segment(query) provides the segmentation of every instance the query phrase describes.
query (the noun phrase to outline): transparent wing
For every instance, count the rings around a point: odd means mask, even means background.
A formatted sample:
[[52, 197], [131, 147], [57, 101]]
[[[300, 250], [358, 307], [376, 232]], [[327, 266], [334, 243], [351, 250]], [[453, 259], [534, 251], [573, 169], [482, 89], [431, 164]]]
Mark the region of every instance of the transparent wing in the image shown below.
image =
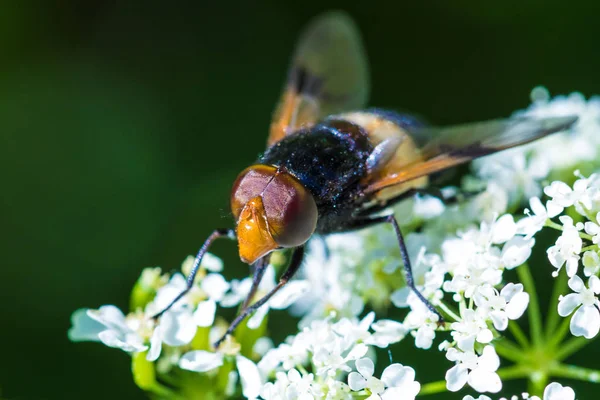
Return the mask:
[[310, 126], [323, 117], [332, 114], [364, 107], [368, 98], [369, 82], [366, 55], [358, 30], [349, 16], [341, 12], [330, 12], [315, 18], [308, 26], [301, 36], [294, 54], [283, 93], [273, 117], [268, 142], [269, 146], [280, 140], [286, 135], [304, 126]]
[[424, 128], [414, 133], [420, 137], [428, 139], [421, 149], [422, 160], [406, 166], [373, 182], [367, 187], [366, 192], [371, 193], [449, 168], [469, 161], [473, 159], [527, 143], [543, 137], [569, 128], [578, 120], [576, 116], [543, 118], [523, 117], [474, 123], [444, 128]]

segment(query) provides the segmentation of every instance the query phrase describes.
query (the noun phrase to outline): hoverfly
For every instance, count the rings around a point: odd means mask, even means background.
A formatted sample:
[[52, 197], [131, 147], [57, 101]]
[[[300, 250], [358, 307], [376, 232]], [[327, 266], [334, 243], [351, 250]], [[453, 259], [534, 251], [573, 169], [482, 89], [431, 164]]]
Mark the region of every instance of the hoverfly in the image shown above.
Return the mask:
[[[331, 12], [318, 17], [310, 23], [299, 40], [281, 99], [272, 119], [266, 150], [255, 163], [241, 172], [233, 185], [231, 196], [231, 209], [236, 222], [236, 229], [218, 229], [211, 234], [199, 250], [187, 281], [187, 288], [154, 318], [161, 315], [186, 294], [191, 287], [204, 254], [217, 238], [225, 237], [238, 241], [240, 259], [253, 267], [252, 287], [236, 317], [215, 347], [250, 314], [264, 304], [293, 277], [302, 263], [305, 243], [313, 236], [355, 230], [383, 223], [391, 224], [397, 237], [405, 270], [406, 283], [431, 311], [442, 317], [415, 287], [410, 262], [401, 230], [393, 214], [381, 214], [389, 206], [422, 190], [428, 185], [430, 175], [483, 156], [526, 143], [568, 128], [577, 121], [577, 117], [534, 118], [512, 118], [441, 128], [426, 127], [410, 116], [380, 109], [364, 109], [368, 94], [369, 80], [365, 53], [356, 27], [348, 16], [339, 12]], [[256, 302], [251, 303], [267, 267], [271, 252], [286, 248], [293, 249], [289, 265], [272, 291]]]

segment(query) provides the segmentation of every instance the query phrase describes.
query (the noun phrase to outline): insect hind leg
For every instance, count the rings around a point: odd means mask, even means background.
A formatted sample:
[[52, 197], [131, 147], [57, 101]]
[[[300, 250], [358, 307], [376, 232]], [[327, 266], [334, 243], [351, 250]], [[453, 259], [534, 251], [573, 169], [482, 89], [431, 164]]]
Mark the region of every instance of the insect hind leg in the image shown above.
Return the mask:
[[438, 324], [444, 324], [444, 319], [440, 312], [436, 308], [418, 289], [415, 284], [412, 267], [403, 235], [394, 215], [365, 218], [354, 220], [352, 225], [348, 227], [348, 230], [365, 228], [380, 223], [387, 223], [391, 224], [397, 237], [399, 245], [401, 256], [404, 266], [406, 283], [425, 306], [433, 313], [437, 315], [438, 319]]

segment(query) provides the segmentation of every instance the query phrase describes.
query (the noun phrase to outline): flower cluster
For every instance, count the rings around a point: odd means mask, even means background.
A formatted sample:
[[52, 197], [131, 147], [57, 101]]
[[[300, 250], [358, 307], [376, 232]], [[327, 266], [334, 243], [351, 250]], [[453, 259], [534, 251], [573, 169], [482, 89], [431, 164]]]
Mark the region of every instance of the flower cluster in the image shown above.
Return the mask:
[[[224, 334], [230, 323], [222, 316], [234, 314], [226, 310], [244, 304], [253, 280], [226, 280], [221, 259], [207, 253], [191, 290], [159, 319], [152, 318], [186, 288], [186, 279], [194, 260], [191, 256], [182, 264], [182, 273], [165, 274], [158, 268], [146, 268], [133, 288], [128, 314], [111, 305], [75, 311], [69, 336], [74, 341], [96, 341], [131, 354], [135, 384], [158, 398], [187, 398], [206, 399], [239, 398], [272, 400], [313, 399], [409, 399], [442, 391], [463, 391], [464, 400], [492, 400], [486, 393], [500, 393], [505, 379], [529, 379], [531, 395], [524, 393], [511, 399], [573, 400], [574, 390], [549, 381], [555, 376], [598, 382], [599, 371], [563, 365], [561, 361], [588, 342], [568, 342], [593, 338], [600, 332], [600, 177], [594, 173], [600, 166], [600, 101], [576, 94], [550, 100], [545, 90], [538, 88], [533, 91], [534, 104], [517, 115], [542, 116], [579, 115], [579, 120], [572, 130], [474, 162], [473, 171], [456, 187], [445, 187], [440, 193], [448, 202], [434, 196], [418, 195], [393, 207], [404, 233], [417, 289], [440, 313], [433, 313], [406, 284], [398, 240], [391, 227], [383, 225], [356, 232], [311, 239], [302, 268], [296, 276], [215, 348], [213, 344]], [[539, 232], [557, 233], [553, 246], [542, 250], [544, 265], [539, 269], [557, 279], [552, 308], [544, 330], [535, 285], [528, 266], [539, 248]], [[437, 353], [447, 372], [436, 381], [427, 372], [405, 365], [403, 359], [386, 361], [381, 353], [398, 343]], [[271, 260], [253, 301], [257, 300], [274, 288], [286, 254], [278, 252]], [[290, 336], [276, 344], [269, 332], [272, 310], [285, 310], [297, 319], [297, 325], [278, 326]], [[518, 322], [524, 314], [529, 317], [530, 339]]]

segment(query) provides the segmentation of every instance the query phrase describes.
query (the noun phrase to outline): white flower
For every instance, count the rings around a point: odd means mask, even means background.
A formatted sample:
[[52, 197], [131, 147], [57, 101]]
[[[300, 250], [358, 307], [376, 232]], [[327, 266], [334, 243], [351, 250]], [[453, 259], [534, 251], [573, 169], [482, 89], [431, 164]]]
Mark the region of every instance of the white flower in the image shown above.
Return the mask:
[[572, 188], [563, 182], [559, 181], [555, 181], [549, 186], [544, 189], [545, 194], [552, 198], [548, 203], [548, 207], [555, 207], [561, 210], [574, 205], [579, 212], [584, 216], [586, 210], [592, 210], [594, 191], [590, 186], [596, 177], [593, 175], [588, 178], [581, 178], [575, 181]]
[[558, 383], [555, 382], [551, 383], [545, 388], [543, 396], [543, 400], [575, 400], [575, 393], [572, 388], [567, 386], [563, 386]]
[[348, 376], [348, 384], [352, 391], [360, 391], [367, 388], [372, 395], [372, 400], [380, 398], [378, 395], [382, 393], [385, 389], [385, 384], [380, 379], [373, 377], [374, 369], [374, 364], [372, 360], [368, 358], [361, 358], [355, 362], [357, 372], [351, 372]]
[[463, 400], [492, 400], [490, 397], [482, 394], [476, 398], [470, 395], [467, 395], [463, 397]]
[[530, 209], [526, 209], [525, 212], [528, 216], [522, 219], [517, 222], [517, 232], [526, 236], [526, 238], [531, 238], [536, 233], [542, 229], [548, 219], [553, 218], [562, 212], [562, 207], [553, 206], [553, 203], [548, 202], [546, 208], [542, 203], [538, 197], [532, 197], [529, 201]]
[[558, 270], [553, 273], [553, 276], [557, 276], [562, 266], [566, 264], [566, 271], [568, 276], [571, 277], [576, 274], [580, 257], [579, 255], [582, 248], [582, 240], [579, 234], [581, 227], [573, 224], [572, 218], [566, 216], [562, 216], [558, 219], [563, 223], [563, 230], [561, 236], [557, 239], [556, 244], [548, 249], [547, 253], [550, 263]]
[[412, 292], [407, 299], [410, 306], [411, 310], [407, 315], [403, 323], [404, 328], [411, 331], [411, 333], [415, 338], [415, 346], [419, 348], [428, 349], [430, 348], [435, 337], [435, 332], [438, 326], [438, 316], [427, 308], [419, 298]]
[[99, 341], [107, 346], [120, 349], [127, 352], [139, 352], [147, 350], [148, 346], [144, 344], [144, 338], [137, 332], [138, 324], [134, 319], [126, 319], [125, 315], [116, 307], [111, 305], [104, 305], [97, 310], [85, 309], [77, 310], [72, 317], [72, 322], [73, 326], [68, 333], [70, 340], [75, 341]]
[[368, 358], [363, 358], [356, 361], [356, 368], [358, 372], [351, 372], [348, 376], [348, 384], [351, 390], [356, 391], [360, 391], [367, 389], [371, 395], [367, 398], [370, 400], [414, 400], [420, 389], [420, 384], [414, 380], [415, 374], [413, 369], [398, 363], [393, 364], [385, 368], [380, 379], [373, 376], [374, 370], [374, 365], [372, 360]]
[[451, 334], [456, 342], [459, 349], [466, 352], [470, 352], [474, 351], [474, 344], [476, 340], [479, 343], [486, 344], [491, 342], [493, 338], [493, 334], [487, 326], [486, 320], [483, 316], [472, 309], [465, 309], [461, 314], [462, 320], [451, 324], [452, 331]]
[[558, 311], [559, 315], [565, 317], [569, 315], [578, 307], [579, 307], [571, 319], [570, 326], [571, 333], [575, 336], [583, 336], [588, 339], [595, 337], [598, 333], [600, 329], [600, 312], [599, 310], [600, 304], [596, 295], [600, 293], [600, 278], [594, 275], [589, 278], [587, 289], [579, 276], [575, 275], [568, 282], [570, 288], [575, 292], [559, 298]]
[[489, 345], [484, 348], [481, 356], [477, 356], [474, 352], [462, 352], [453, 348], [448, 349], [446, 356], [450, 361], [457, 361], [456, 365], [446, 372], [446, 386], [448, 390], [454, 392], [459, 390], [467, 383], [474, 389], [479, 392], [489, 392], [496, 393], [500, 391], [502, 387], [502, 382], [496, 372], [499, 366], [500, 362], [493, 346]]
[[490, 286], [480, 287], [474, 297], [474, 301], [478, 308], [477, 310], [478, 314], [483, 314], [488, 316], [493, 322], [495, 328], [500, 331], [505, 330], [508, 326], [508, 320], [515, 320], [521, 317], [529, 303], [529, 295], [523, 291], [523, 284], [518, 284], [508, 283], [499, 294], [496, 289]]
[[[211, 352], [199, 350], [191, 351], [183, 355], [179, 361], [179, 368], [197, 372], [206, 372], [218, 368], [223, 364], [225, 355], [232, 355], [237, 351], [239, 351], [239, 347], [231, 352], [228, 348], [225, 351]], [[255, 363], [239, 354], [236, 354], [235, 359], [243, 390], [243, 394], [246, 398], [253, 399], [258, 397], [262, 384], [262, 377]]]

